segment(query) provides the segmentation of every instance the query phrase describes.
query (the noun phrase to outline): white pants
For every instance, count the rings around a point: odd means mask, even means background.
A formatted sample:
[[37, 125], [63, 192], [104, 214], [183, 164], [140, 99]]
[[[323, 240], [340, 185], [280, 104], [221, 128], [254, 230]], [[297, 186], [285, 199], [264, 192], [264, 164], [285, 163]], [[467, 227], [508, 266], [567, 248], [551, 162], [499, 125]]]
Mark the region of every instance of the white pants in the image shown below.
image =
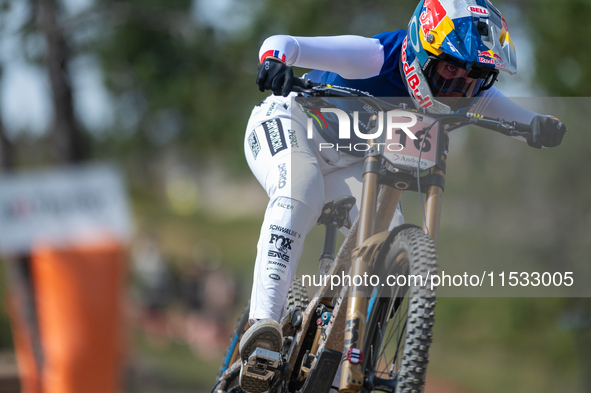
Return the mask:
[[[306, 138], [306, 116], [296, 103], [292, 109], [291, 97], [271, 96], [255, 107], [248, 123], [245, 138], [245, 152], [248, 164], [256, 178], [265, 189], [270, 199], [265, 215], [258, 242], [250, 309], [250, 319], [272, 318], [279, 321], [291, 282], [295, 274], [306, 236], [315, 224], [325, 203], [343, 195], [352, 195], [358, 200], [350, 213], [352, 221], [356, 218], [361, 200], [363, 169], [363, 158], [324, 148], [319, 152], [319, 143], [326, 142], [316, 133], [311, 141]], [[391, 227], [404, 223], [401, 210], [397, 208]]]

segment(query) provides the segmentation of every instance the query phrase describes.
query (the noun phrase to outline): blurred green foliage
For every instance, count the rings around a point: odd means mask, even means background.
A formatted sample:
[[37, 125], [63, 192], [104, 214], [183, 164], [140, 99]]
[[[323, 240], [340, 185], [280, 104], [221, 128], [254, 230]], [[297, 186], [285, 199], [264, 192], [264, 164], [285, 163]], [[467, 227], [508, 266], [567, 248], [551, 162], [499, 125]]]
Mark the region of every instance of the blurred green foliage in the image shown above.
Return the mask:
[[549, 95], [564, 96], [589, 96], [591, 92], [591, 87], [585, 75], [591, 57], [588, 52], [582, 49], [579, 37], [585, 36], [587, 32], [587, 25], [591, 11], [591, 3], [587, 0], [571, 0], [559, 2], [548, 0], [526, 2], [526, 14], [535, 48], [535, 80], [542, 85]]
[[[116, 143], [114, 148], [126, 156], [137, 155], [141, 158], [150, 157], [166, 145], [172, 145], [196, 154], [207, 152], [242, 152], [245, 122], [254, 104], [266, 96], [254, 84], [257, 68], [258, 48], [264, 39], [272, 34], [317, 35], [355, 34], [370, 35], [404, 26], [414, 6], [412, 2], [398, 3], [379, 1], [368, 3], [356, 1], [269, 1], [252, 0], [233, 4], [236, 9], [255, 9], [245, 14], [252, 17], [245, 26], [232, 34], [219, 27], [226, 15], [221, 15], [215, 21], [199, 17], [199, 12], [194, 10], [199, 2], [185, 1], [170, 2], [166, 1], [105, 1], [105, 7], [119, 13], [105, 35], [100, 35], [95, 44], [105, 74], [106, 84], [114, 97], [116, 110], [116, 123], [110, 133]], [[227, 161], [239, 168], [246, 168], [241, 154], [230, 154]], [[334, 13], [338, 8], [338, 18]]]

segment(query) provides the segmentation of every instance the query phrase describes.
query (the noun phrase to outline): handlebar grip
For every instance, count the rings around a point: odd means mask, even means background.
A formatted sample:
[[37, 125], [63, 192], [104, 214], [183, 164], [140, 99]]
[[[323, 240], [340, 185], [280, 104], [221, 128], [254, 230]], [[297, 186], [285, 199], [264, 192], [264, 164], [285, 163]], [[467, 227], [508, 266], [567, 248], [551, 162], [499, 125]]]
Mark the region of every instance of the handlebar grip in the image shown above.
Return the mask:
[[528, 133], [531, 134], [532, 130], [532, 126], [530, 124], [520, 123], [516, 121], [514, 121], [513, 123], [512, 121], [513, 128], [514, 126], [517, 131]]
[[515, 121], [514, 120], [511, 124], [514, 128], [515, 130], [511, 132], [510, 136], [519, 136], [524, 138], [527, 140], [531, 140], [532, 136], [532, 126], [529, 124], [522, 123]]
[[303, 89], [308, 88], [306, 82], [310, 81], [309, 80], [302, 78], [294, 78], [293, 83], [293, 85], [294, 87], [305, 88]]

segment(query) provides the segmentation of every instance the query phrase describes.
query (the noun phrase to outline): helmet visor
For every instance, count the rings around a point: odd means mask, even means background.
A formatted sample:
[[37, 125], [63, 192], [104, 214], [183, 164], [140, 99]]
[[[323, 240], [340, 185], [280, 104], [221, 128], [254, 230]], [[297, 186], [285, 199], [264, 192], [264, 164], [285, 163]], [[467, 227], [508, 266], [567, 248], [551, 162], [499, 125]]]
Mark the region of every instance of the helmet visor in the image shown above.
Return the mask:
[[443, 97], [474, 97], [480, 92], [491, 87], [496, 79], [498, 71], [491, 69], [476, 69], [471, 66], [469, 71], [453, 62], [437, 59], [433, 59], [428, 65], [426, 72], [427, 78], [436, 96]]

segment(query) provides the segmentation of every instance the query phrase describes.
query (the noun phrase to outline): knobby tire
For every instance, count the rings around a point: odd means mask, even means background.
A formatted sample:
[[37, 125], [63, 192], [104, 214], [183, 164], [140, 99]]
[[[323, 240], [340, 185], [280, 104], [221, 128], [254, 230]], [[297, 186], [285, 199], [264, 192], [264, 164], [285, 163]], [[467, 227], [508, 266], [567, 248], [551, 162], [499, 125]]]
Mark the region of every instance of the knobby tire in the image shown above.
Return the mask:
[[[432, 329], [434, 321], [434, 308], [436, 303], [435, 290], [431, 288], [431, 276], [437, 273], [436, 251], [432, 239], [419, 228], [413, 227], [402, 230], [395, 236], [390, 236], [382, 248], [373, 268], [373, 274], [380, 275], [380, 283], [384, 283], [388, 275], [420, 275], [423, 285], [389, 286], [379, 286], [375, 288], [369, 301], [369, 307], [363, 352], [365, 356], [362, 364], [366, 377], [366, 383], [361, 392], [380, 391], [391, 391], [395, 381], [395, 393], [414, 393], [422, 392], [424, 388], [429, 349], [432, 339]], [[375, 382], [377, 378], [389, 381], [386, 388]]]
[[249, 320], [250, 304], [248, 300], [243, 311], [238, 319], [236, 327], [231, 335], [230, 344], [226, 351], [224, 355], [224, 361], [219, 371], [216, 380], [218, 382], [222, 375], [225, 371], [230, 365], [230, 360], [235, 352], [237, 353], [240, 340], [245, 331], [246, 326]]

